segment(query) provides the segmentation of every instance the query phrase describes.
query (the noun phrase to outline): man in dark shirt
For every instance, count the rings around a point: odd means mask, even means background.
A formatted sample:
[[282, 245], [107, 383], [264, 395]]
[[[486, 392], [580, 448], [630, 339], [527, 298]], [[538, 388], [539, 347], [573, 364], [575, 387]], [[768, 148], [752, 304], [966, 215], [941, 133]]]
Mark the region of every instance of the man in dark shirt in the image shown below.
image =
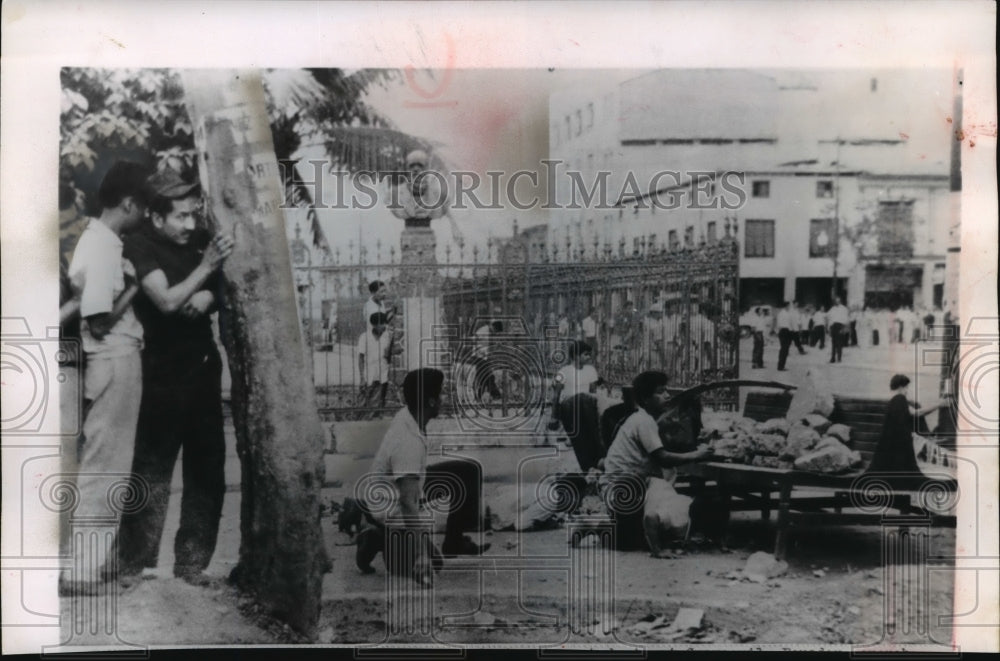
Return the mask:
[[174, 575], [197, 585], [208, 582], [203, 573], [214, 552], [225, 489], [224, 471], [225, 449], [221, 395], [221, 359], [214, 340], [210, 318], [220, 295], [219, 267], [232, 250], [232, 238], [221, 236], [212, 237], [196, 223], [200, 198], [198, 184], [186, 182], [170, 169], [149, 179], [152, 193], [149, 222], [126, 243], [125, 253], [133, 263], [142, 291], [133, 305], [146, 333], [143, 356], [143, 395], [138, 424], [133, 472], [135, 478], [148, 484], [147, 506], [122, 518], [120, 562], [122, 576], [138, 575], [144, 568], [155, 568], [170, 492], [170, 482], [179, 451], [183, 448], [183, 492], [180, 527], [175, 540]]

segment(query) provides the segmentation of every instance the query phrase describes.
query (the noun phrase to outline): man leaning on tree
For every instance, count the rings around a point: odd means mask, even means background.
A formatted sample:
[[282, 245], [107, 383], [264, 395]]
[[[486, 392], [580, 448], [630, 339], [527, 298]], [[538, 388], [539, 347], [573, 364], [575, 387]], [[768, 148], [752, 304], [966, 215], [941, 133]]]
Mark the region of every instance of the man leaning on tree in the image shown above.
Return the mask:
[[145, 508], [123, 517], [120, 556], [124, 581], [156, 566], [170, 491], [170, 482], [179, 451], [183, 448], [183, 490], [180, 527], [175, 538], [174, 575], [194, 584], [206, 584], [204, 572], [214, 552], [225, 489], [224, 469], [225, 449], [221, 395], [221, 359], [215, 343], [210, 317], [220, 297], [219, 267], [232, 250], [233, 242], [229, 236], [212, 236], [198, 224], [200, 200], [198, 184], [185, 181], [170, 169], [151, 177], [150, 221], [126, 244], [126, 253], [134, 263], [142, 291], [135, 305], [146, 334], [146, 346], [143, 352], [143, 393], [132, 473], [149, 484], [149, 500]]

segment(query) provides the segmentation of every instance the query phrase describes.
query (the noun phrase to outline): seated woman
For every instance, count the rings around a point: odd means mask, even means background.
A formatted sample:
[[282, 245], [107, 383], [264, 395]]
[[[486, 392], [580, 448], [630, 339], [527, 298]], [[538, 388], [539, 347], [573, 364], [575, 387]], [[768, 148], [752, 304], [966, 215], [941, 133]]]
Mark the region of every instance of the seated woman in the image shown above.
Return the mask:
[[867, 472], [911, 473], [918, 476], [922, 474], [916, 460], [913, 442], [913, 433], [915, 429], [915, 416], [923, 416], [941, 405], [925, 409], [907, 399], [910, 378], [901, 374], [895, 374], [890, 381], [890, 387], [894, 394], [888, 404], [881, 435]]

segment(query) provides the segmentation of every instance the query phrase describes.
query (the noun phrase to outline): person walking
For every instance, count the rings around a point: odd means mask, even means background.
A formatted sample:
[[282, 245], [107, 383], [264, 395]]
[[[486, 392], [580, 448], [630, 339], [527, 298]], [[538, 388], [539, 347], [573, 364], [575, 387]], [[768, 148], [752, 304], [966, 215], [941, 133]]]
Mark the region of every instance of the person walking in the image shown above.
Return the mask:
[[809, 346], [819, 346], [820, 351], [825, 348], [825, 342], [827, 318], [827, 314], [823, 309], [822, 305], [819, 305], [813, 314], [811, 319], [812, 323], [812, 338]]
[[767, 319], [758, 305], [755, 309], [752, 319], [753, 349], [752, 354], [752, 369], [758, 369], [763, 368], [764, 335], [767, 328]]
[[795, 325], [794, 315], [791, 302], [785, 301], [784, 305], [777, 315], [777, 319], [776, 323], [778, 331], [779, 346], [778, 367], [778, 371], [786, 371], [786, 363], [790, 348], [793, 341]]
[[834, 297], [834, 304], [830, 309], [828, 313], [828, 318], [830, 325], [830, 337], [832, 349], [830, 363], [838, 363], [842, 361], [842, 350], [846, 340], [849, 329], [848, 325], [849, 321], [849, 314], [847, 309], [842, 303], [840, 297]]

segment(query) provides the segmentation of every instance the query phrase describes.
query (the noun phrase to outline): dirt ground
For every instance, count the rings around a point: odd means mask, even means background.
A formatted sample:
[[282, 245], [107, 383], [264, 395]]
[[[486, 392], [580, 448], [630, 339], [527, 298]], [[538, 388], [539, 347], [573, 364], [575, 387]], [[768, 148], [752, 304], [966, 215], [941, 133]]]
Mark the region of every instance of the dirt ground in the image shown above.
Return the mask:
[[[728, 551], [713, 546], [693, 548], [674, 559], [657, 559], [640, 552], [611, 552], [615, 598], [608, 612], [583, 616], [584, 630], [571, 633], [568, 571], [557, 569], [516, 571], [448, 572], [438, 573], [433, 590], [389, 594], [382, 559], [375, 560], [376, 574], [363, 575], [354, 567], [351, 539], [338, 531], [332, 516], [324, 519], [324, 533], [335, 568], [324, 578], [324, 596], [318, 643], [338, 645], [411, 644], [615, 645], [750, 645], [774, 646], [947, 644], [952, 634], [940, 618], [952, 612], [953, 574], [946, 566], [929, 566], [924, 576], [911, 564], [892, 582], [881, 565], [881, 531], [877, 528], [852, 527], [796, 533], [790, 542], [787, 573], [760, 584], [738, 577], [752, 551], [771, 551], [774, 525], [762, 523], [758, 513], [738, 513], [731, 522]], [[221, 552], [208, 571], [219, 579], [210, 587], [194, 587], [170, 576], [162, 554], [160, 575], [119, 593], [112, 635], [67, 631], [72, 622], [88, 623], [87, 605], [63, 598], [64, 637], [72, 644], [176, 646], [183, 645], [300, 643], [305, 641], [263, 616], [223, 580], [236, 557], [239, 519], [227, 515], [220, 543]], [[491, 556], [565, 556], [588, 552], [568, 547], [566, 528], [537, 532], [487, 532]], [[702, 610], [701, 627], [678, 636], [668, 626], [643, 632], [634, 628], [658, 617], [670, 624], [681, 608]], [[929, 536], [930, 556], [953, 554], [954, 530], [934, 529]], [[227, 514], [238, 512], [238, 492], [227, 496]], [[896, 630], [891, 635], [885, 624], [891, 611], [896, 611]], [[914, 591], [919, 582], [926, 581], [925, 602]], [[331, 500], [340, 500], [340, 489], [325, 491]], [[392, 630], [395, 617], [403, 617], [401, 630]], [[894, 608], [889, 600], [894, 592], [900, 596]], [[916, 602], [904, 601], [907, 588]]]

